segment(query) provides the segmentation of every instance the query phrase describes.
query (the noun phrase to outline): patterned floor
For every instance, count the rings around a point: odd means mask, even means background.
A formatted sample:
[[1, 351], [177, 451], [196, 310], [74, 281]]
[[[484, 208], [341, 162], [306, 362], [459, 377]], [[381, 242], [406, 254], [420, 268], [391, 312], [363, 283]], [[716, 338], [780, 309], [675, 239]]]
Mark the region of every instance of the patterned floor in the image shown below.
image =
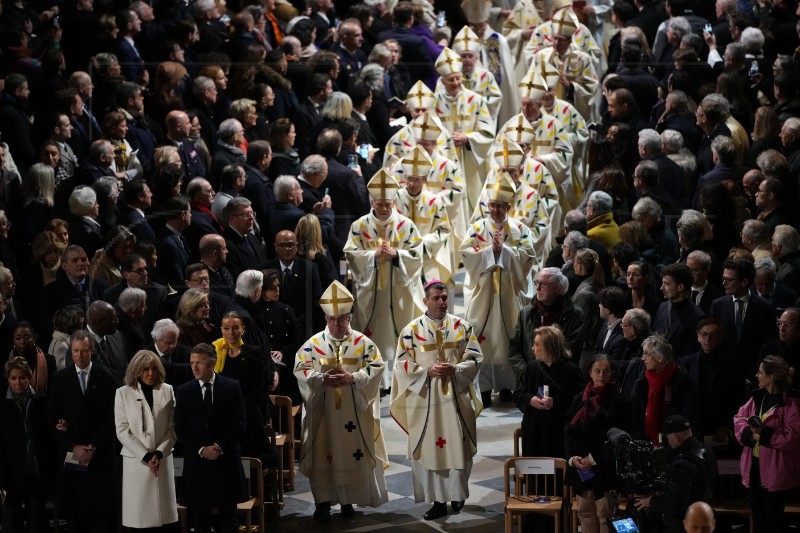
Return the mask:
[[312, 520], [314, 505], [308, 481], [303, 475], [298, 473], [295, 491], [285, 494], [285, 505], [279, 522], [267, 526], [267, 531], [295, 532], [306, 531], [353, 532], [379, 531], [384, 532], [463, 532], [478, 533], [503, 531], [503, 461], [513, 453], [513, 432], [520, 424], [521, 414], [512, 404], [495, 401], [495, 407], [483, 411], [478, 420], [478, 453], [475, 458], [469, 488], [470, 496], [462, 512], [434, 521], [425, 521], [422, 517], [431, 505], [414, 503], [410, 463], [405, 457], [406, 436], [388, 415], [388, 397], [382, 401], [382, 426], [391, 463], [385, 474], [390, 502], [378, 508], [356, 508], [356, 516], [346, 521], [342, 520], [337, 506], [332, 510], [333, 524], [324, 527]]

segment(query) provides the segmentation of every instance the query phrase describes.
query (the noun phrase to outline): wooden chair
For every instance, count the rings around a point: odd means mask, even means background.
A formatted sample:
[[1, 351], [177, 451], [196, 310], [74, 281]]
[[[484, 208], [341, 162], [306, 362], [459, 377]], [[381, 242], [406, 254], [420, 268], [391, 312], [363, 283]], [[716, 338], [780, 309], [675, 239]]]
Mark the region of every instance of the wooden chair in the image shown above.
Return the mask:
[[[265, 480], [269, 481], [269, 494], [267, 494], [265, 488], [265, 508], [270, 506], [270, 513], [273, 520], [279, 519], [280, 515], [280, 510], [284, 507], [283, 492], [283, 447], [285, 443], [285, 434], [278, 437], [272, 427], [267, 426], [266, 431], [270, 444], [276, 448], [277, 454], [277, 465], [271, 467], [264, 472]], [[269, 495], [269, 502], [266, 500]]]
[[264, 485], [263, 468], [260, 460], [256, 458], [246, 457], [242, 457], [242, 463], [244, 470], [245, 476], [248, 482], [249, 493], [250, 497], [247, 501], [237, 504], [237, 512], [245, 517], [245, 532], [249, 533], [253, 530], [253, 513], [256, 512], [258, 531], [261, 533], [265, 532]]
[[719, 475], [713, 490], [710, 505], [714, 509], [716, 517], [725, 516], [735, 516], [743, 519], [748, 523], [750, 533], [754, 533], [754, 522], [752, 516], [752, 509], [748, 498], [747, 489], [742, 485], [739, 459], [717, 459]]
[[270, 395], [273, 405], [277, 408], [271, 424], [278, 438], [285, 435], [285, 444], [281, 447], [282, 451], [282, 459], [283, 491], [294, 491], [295, 469], [295, 439], [293, 406], [290, 398], [286, 396]]
[[[518, 531], [522, 533], [522, 515], [529, 513], [545, 514], [553, 517], [555, 524], [554, 529], [555, 533], [561, 533], [571, 500], [571, 488], [563, 484], [567, 465], [565, 459], [546, 457], [517, 457], [506, 460], [504, 467], [505, 505], [505, 533], [512, 533], [516, 514]], [[535, 501], [537, 497], [548, 497], [550, 502], [539, 503]], [[559, 490], [563, 486], [563, 495], [559, 495]]]
[[516, 428], [514, 432], [513, 453], [513, 457], [521, 457], [522, 439], [522, 428]]
[[[237, 512], [245, 516], [245, 531], [249, 533], [252, 529], [252, 516], [254, 511], [257, 513], [259, 532], [264, 532], [265, 522], [263, 472], [261, 461], [255, 458], [242, 457], [242, 463], [248, 486], [250, 496], [248, 500], [237, 504]], [[187, 533], [189, 527], [187, 521], [187, 507], [177, 502], [177, 509], [179, 518], [181, 533]], [[173, 457], [174, 473], [176, 480], [182, 477], [184, 462], [183, 457]]]

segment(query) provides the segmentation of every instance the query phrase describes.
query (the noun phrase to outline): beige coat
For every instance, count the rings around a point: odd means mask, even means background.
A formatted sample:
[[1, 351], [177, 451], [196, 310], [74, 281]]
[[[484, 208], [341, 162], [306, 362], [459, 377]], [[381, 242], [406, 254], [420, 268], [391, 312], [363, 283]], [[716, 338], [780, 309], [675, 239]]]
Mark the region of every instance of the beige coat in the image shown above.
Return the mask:
[[[153, 411], [149, 407], [141, 390], [125, 386], [117, 389], [115, 401], [115, 421], [117, 437], [123, 447], [121, 451], [123, 458], [122, 526], [134, 528], [152, 528], [178, 521], [177, 515], [172, 452], [176, 439], [174, 427], [174, 417], [175, 399], [173, 389], [169, 384], [162, 384], [153, 390]], [[158, 478], [154, 477], [149, 468], [142, 460], [145, 454], [159, 449], [163, 455]]]

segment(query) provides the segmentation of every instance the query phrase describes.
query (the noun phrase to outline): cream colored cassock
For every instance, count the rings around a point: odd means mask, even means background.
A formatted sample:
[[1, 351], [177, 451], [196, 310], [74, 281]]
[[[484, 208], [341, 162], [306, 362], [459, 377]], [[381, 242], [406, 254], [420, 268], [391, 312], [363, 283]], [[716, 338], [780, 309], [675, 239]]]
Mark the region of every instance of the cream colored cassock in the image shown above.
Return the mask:
[[[531, 65], [531, 69], [541, 74], [549, 87], [556, 90], [556, 98], [571, 102], [582, 116], [591, 118], [599, 82], [596, 72], [588, 55], [579, 51], [569, 50], [562, 56], [558, 55], [554, 48], [550, 47], [536, 52]], [[562, 71], [572, 84], [572, 90], [568, 91], [566, 87], [559, 82], [558, 73]], [[550, 65], [554, 69], [548, 69], [546, 65]]]
[[[464, 87], [482, 96], [486, 102], [493, 123], [491, 127], [495, 127], [498, 123], [501, 103], [503, 102], [503, 94], [494, 77], [491, 72], [482, 67], [476, 65], [472, 71], [468, 73], [462, 73], [462, 83]], [[438, 78], [436, 88], [437, 93], [444, 90], [441, 78]]]
[[[481, 391], [508, 389], [515, 389], [515, 378], [508, 359], [509, 338], [516, 324], [518, 314], [524, 303], [532, 297], [532, 279], [529, 274], [536, 260], [532, 236], [527, 226], [516, 220], [507, 218], [504, 223], [496, 224], [488, 217], [472, 224], [471, 235], [461, 245], [462, 258], [466, 272], [464, 287], [464, 300], [467, 304], [465, 318], [473, 325], [486, 360], [479, 377]], [[498, 228], [502, 233], [504, 245], [499, 257], [495, 259], [491, 243]]]
[[[476, 417], [480, 413], [481, 405], [472, 385], [482, 360], [481, 348], [469, 323], [449, 313], [440, 321], [423, 315], [413, 321], [402, 330], [397, 349], [398, 358], [393, 380], [389, 413], [408, 435], [407, 457], [412, 460], [415, 502], [442, 502], [466, 500], [469, 496], [468, 481], [477, 447]], [[426, 375], [429, 367], [445, 361], [457, 366], [453, 378], [433, 378]]]
[[[602, 51], [594, 39], [590, 30], [583, 23], [578, 23], [576, 32], [572, 35], [571, 48], [586, 54], [591, 58], [592, 65], [596, 70], [600, 65], [601, 61]], [[528, 68], [530, 68], [530, 63], [535, 53], [553, 45], [553, 21], [547, 20], [538, 26], [533, 32], [530, 39], [525, 48], [525, 56], [528, 63]]]
[[[355, 328], [365, 332], [380, 349], [388, 366], [383, 378], [384, 389], [391, 386], [391, 375], [398, 336], [402, 326], [421, 313], [424, 306], [422, 302], [423, 292], [421, 277], [423, 262], [423, 243], [418, 230], [408, 218], [394, 210], [386, 221], [380, 221], [372, 211], [354, 222], [351, 227], [351, 235], [343, 249], [353, 275], [355, 301], [353, 323]], [[384, 240], [398, 251], [397, 261], [376, 261], [375, 256], [376, 250]]]
[[[384, 153], [384, 161], [383, 166], [388, 168], [394, 165], [417, 145], [417, 136], [414, 131], [418, 129], [414, 125], [415, 120], [404, 126], [393, 135], [387, 143]], [[446, 158], [458, 164], [458, 154], [449, 131], [442, 124], [438, 117], [435, 113], [431, 113], [431, 120], [436, 122], [441, 132], [436, 140], [436, 150]]]
[[582, 202], [585, 186], [587, 164], [586, 160], [589, 137], [589, 131], [583, 117], [570, 103], [556, 98], [551, 109], [543, 108], [548, 114], [558, 119], [566, 128], [567, 136], [573, 148], [572, 166], [571, 167], [572, 189], [565, 192], [571, 209], [577, 208]]
[[[174, 427], [175, 398], [173, 388], [164, 382], [153, 389], [153, 409], [151, 410], [141, 389], [124, 386], [116, 391], [114, 410], [115, 416], [116, 435], [122, 446], [121, 452], [123, 471], [122, 496], [122, 525], [131, 528], [159, 528], [163, 525], [177, 522], [176, 494], [174, 481], [173, 448], [177, 439]], [[141, 460], [148, 452], [160, 451], [163, 455], [159, 469], [159, 477], [154, 477], [149, 467]]]
[[[334, 339], [327, 328], [313, 336], [296, 353], [295, 374], [303, 400], [306, 413], [302, 429], [302, 446], [299, 460], [301, 472], [309, 478], [315, 502], [326, 502], [376, 507], [388, 501], [383, 469], [388, 461], [379, 418], [374, 415], [374, 405], [379, 402], [381, 379], [386, 368], [378, 347], [363, 333], [353, 330], [343, 339]], [[337, 367], [352, 373], [355, 381], [351, 386], [333, 387], [323, 384], [324, 373]]]
[[507, 41], [503, 34], [494, 30], [487, 24], [483, 34], [477, 36], [484, 42], [480, 57], [482, 65], [492, 73], [502, 92], [503, 97], [500, 106], [499, 114], [496, 118], [497, 123], [505, 121], [519, 110], [519, 98], [516, 89], [517, 79], [514, 66], [514, 61]]
[[410, 195], [407, 189], [403, 187], [398, 192], [398, 196], [395, 202], [395, 207], [400, 214], [410, 219], [418, 229], [423, 243], [423, 265], [422, 274], [426, 283], [437, 278], [445, 283], [449, 283], [458, 265], [454, 264], [453, 241], [452, 228], [444, 205], [440, 197], [432, 193], [425, 188], [415, 197]]
[[541, 17], [536, 8], [531, 0], [519, 0], [513, 8], [511, 13], [503, 24], [502, 31], [507, 40], [514, 64], [515, 78], [520, 81], [527, 73], [529, 60], [525, 56], [525, 48], [530, 38], [525, 38], [523, 32], [530, 28], [533, 30], [543, 22]]

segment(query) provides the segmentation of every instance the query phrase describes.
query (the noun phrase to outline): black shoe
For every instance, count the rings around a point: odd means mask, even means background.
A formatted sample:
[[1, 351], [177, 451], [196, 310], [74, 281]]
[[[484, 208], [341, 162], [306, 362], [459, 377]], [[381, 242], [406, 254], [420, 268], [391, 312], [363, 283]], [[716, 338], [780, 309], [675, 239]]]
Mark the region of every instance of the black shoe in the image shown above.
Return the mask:
[[317, 505], [313, 517], [314, 520], [322, 524], [331, 524], [330, 503], [326, 502]]
[[434, 520], [448, 515], [446, 503], [434, 502], [433, 506], [425, 513], [424, 518], [426, 520]]
[[380, 391], [380, 398], [382, 398], [389, 395], [391, 391], [391, 389], [387, 388], [381, 388]]
[[482, 391], [481, 394], [481, 401], [483, 405], [484, 408], [490, 408], [492, 405], [492, 401], [491, 397], [492, 391], [490, 390], [488, 391]]
[[347, 518], [353, 517], [355, 515], [355, 511], [352, 504], [342, 504], [341, 507], [341, 513], [342, 517]]
[[511, 402], [512, 400], [512, 392], [508, 389], [502, 389], [499, 394], [499, 398], [501, 402]]
[[463, 508], [465, 504], [465, 500], [460, 500], [462, 501], [452, 501], [451, 504], [452, 510], [457, 513], [461, 511]]

